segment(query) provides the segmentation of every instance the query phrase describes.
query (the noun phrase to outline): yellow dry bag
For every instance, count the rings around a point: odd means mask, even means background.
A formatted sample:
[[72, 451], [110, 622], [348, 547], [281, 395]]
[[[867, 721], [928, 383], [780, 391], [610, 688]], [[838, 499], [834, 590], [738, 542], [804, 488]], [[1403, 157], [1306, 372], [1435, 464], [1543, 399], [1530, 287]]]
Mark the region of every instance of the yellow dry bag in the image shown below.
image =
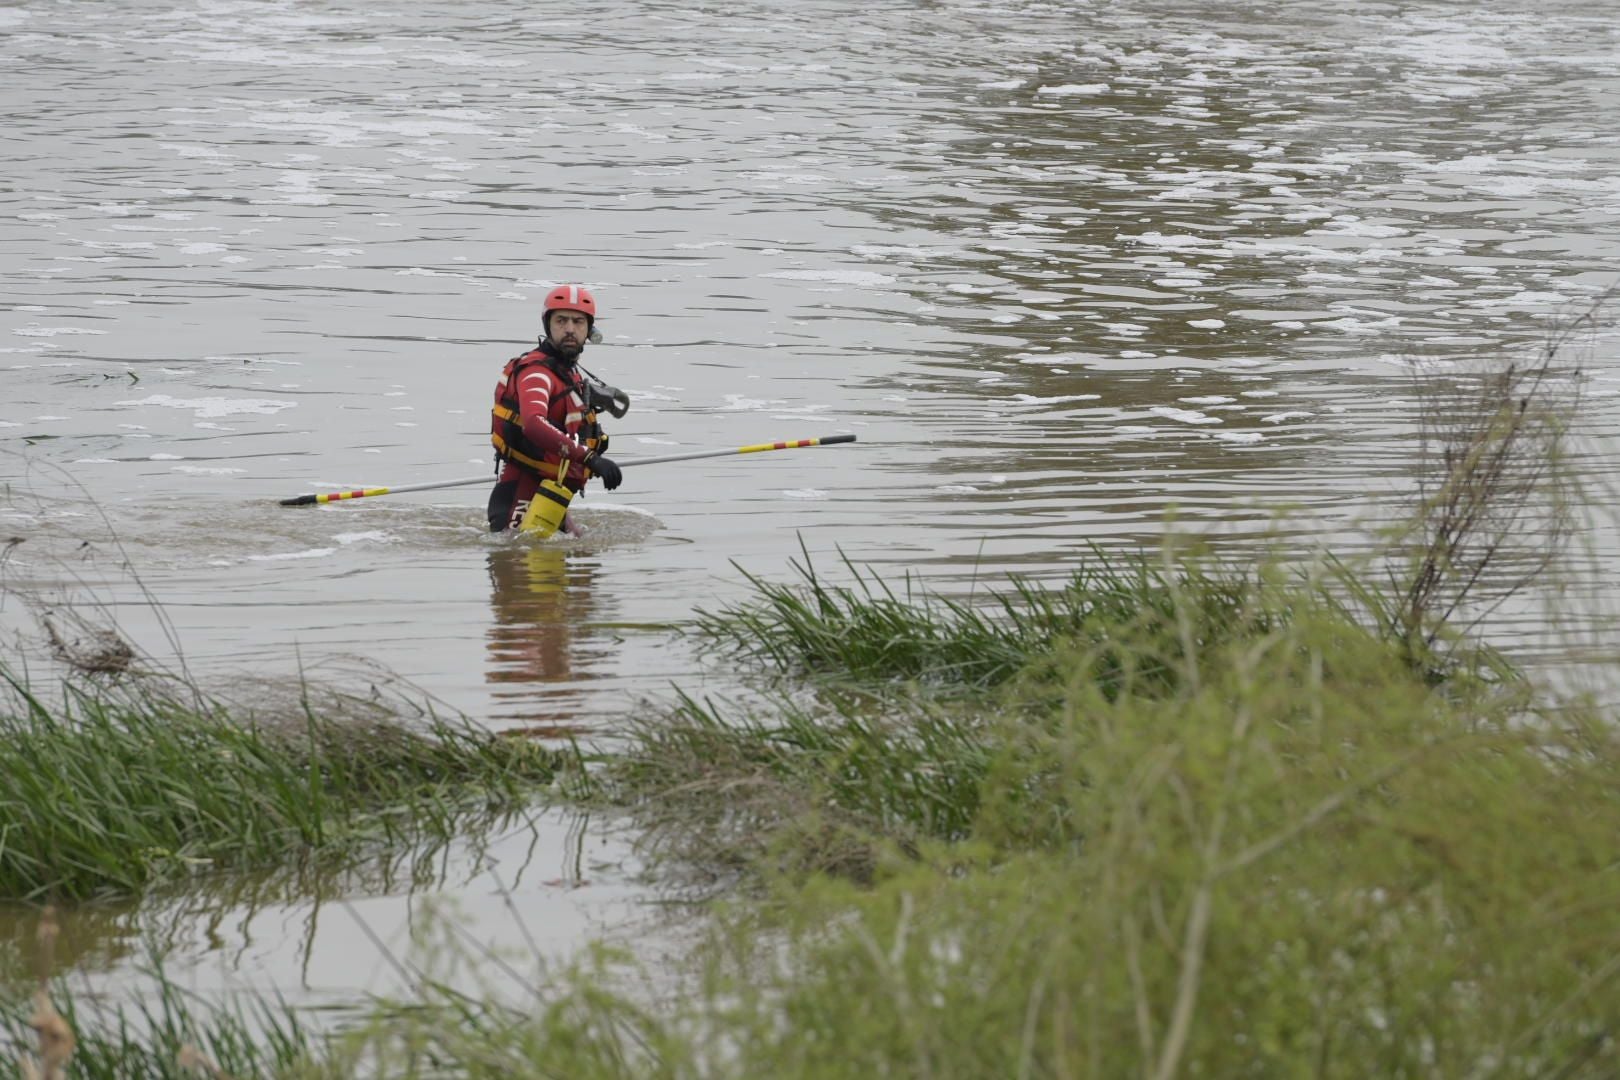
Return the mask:
[[561, 528], [565, 519], [573, 494], [561, 481], [565, 477], [569, 462], [566, 458], [560, 462], [556, 478], [543, 478], [537, 490], [530, 501], [520, 524], [521, 531], [541, 539], [549, 538]]

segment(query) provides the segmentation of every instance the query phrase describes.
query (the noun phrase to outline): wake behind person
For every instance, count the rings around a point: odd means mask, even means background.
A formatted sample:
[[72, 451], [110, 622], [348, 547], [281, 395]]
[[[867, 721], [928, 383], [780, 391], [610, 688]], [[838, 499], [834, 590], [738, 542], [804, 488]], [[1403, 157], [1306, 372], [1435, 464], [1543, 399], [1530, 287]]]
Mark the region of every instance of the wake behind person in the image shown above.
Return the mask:
[[597, 304], [589, 291], [578, 285], [560, 285], [545, 297], [542, 318], [542, 335], [536, 348], [508, 361], [495, 392], [491, 436], [500, 470], [487, 507], [492, 532], [521, 528], [535, 498], [549, 500], [553, 505], [535, 507], [559, 515], [563, 532], [577, 536], [578, 528], [565, 513], [569, 501], [594, 474], [610, 492], [622, 483], [621, 468], [604, 455], [609, 439], [596, 418], [599, 396], [577, 364], [587, 342], [593, 340]]

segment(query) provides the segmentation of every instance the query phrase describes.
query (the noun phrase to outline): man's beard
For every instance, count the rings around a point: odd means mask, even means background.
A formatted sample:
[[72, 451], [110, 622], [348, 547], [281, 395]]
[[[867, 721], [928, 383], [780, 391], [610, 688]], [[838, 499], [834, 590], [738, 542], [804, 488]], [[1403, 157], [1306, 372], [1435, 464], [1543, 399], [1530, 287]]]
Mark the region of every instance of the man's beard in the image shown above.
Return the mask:
[[563, 359], [572, 360], [576, 359], [583, 352], [583, 344], [571, 341], [559, 342], [554, 341], [553, 346], [557, 352]]

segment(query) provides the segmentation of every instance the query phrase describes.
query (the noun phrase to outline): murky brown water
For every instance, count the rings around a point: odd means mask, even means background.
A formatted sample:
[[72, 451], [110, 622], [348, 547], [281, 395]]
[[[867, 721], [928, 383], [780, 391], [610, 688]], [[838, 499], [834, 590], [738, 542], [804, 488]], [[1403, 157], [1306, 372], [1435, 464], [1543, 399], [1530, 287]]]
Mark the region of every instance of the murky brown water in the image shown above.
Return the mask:
[[[664, 627], [746, 590], [734, 566], [780, 578], [803, 546], [824, 565], [844, 555], [956, 588], [1018, 572], [1055, 576], [1089, 546], [1150, 538], [1174, 505], [1182, 523], [1239, 535], [1270, 527], [1275, 505], [1298, 508], [1291, 529], [1353, 543], [1353, 522], [1410, 474], [1413, 356], [1444, 362], [1529, 349], [1614, 282], [1620, 219], [1620, 19], [1588, 3], [1293, 3], [1257, 16], [1206, 3], [625, 3], [610, 0], [571, 20], [481, 0], [370, 4], [222, 0], [141, 6], [26, 0], [0, 10], [8, 159], [0, 202], [0, 538], [21, 537], [0, 562], [9, 587], [98, 600], [154, 654], [181, 652], [204, 680], [358, 654], [397, 670], [454, 707], [493, 725], [603, 731], [647, 694], [730, 685]], [[851, 431], [856, 446], [649, 467], [585, 501], [586, 541], [540, 546], [488, 538], [477, 487], [293, 511], [275, 500], [309, 490], [458, 478], [487, 467], [486, 408], [499, 365], [530, 341], [545, 286], [583, 280], [597, 291], [606, 338], [584, 361], [635, 399], [613, 436], [620, 458]], [[255, 967], [288, 993], [343, 990], [297, 973], [311, 956], [357, 971], [377, 960], [353, 934], [305, 949], [296, 898], [273, 916], [225, 898], [118, 914], [119, 935], [209, 907], [217, 928], [182, 932], [177, 962], [203, 972]], [[1595, 478], [1613, 479], [1616, 336], [1605, 327], [1580, 337]], [[580, 889], [516, 893], [542, 920], [624, 902], [622, 872]], [[337, 887], [389, 926], [407, 918], [401, 888]], [[1529, 648], [1546, 623], [1531, 604], [1509, 622]], [[492, 895], [491, 879], [476, 874], [443, 887], [457, 899]], [[26, 630], [29, 611], [11, 599], [0, 627]], [[94, 967], [123, 969], [115, 950], [85, 947]]]

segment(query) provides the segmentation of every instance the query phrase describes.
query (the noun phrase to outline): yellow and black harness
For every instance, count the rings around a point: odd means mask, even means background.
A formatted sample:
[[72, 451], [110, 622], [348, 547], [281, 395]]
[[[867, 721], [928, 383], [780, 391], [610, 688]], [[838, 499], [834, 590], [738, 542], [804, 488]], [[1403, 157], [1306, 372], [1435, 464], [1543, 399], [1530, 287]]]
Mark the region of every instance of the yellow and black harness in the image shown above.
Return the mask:
[[[567, 417], [560, 423], [552, 419], [555, 405], [560, 398], [573, 395], [582, 403], [577, 437], [587, 449], [600, 452], [606, 449], [607, 437], [598, 422], [595, 403], [576, 367], [561, 370], [544, 352], [536, 350], [511, 359], [507, 364], [502, 385], [492, 409], [491, 440], [498, 462], [511, 461], [546, 475], [555, 468], [544, 461], [545, 452], [530, 442], [524, 434], [517, 384], [522, 371], [533, 364], [542, 364], [563, 384], [563, 388], [551, 394], [547, 402], [546, 421], [572, 438], [567, 426]], [[566, 472], [567, 462], [565, 457], [559, 464]]]

